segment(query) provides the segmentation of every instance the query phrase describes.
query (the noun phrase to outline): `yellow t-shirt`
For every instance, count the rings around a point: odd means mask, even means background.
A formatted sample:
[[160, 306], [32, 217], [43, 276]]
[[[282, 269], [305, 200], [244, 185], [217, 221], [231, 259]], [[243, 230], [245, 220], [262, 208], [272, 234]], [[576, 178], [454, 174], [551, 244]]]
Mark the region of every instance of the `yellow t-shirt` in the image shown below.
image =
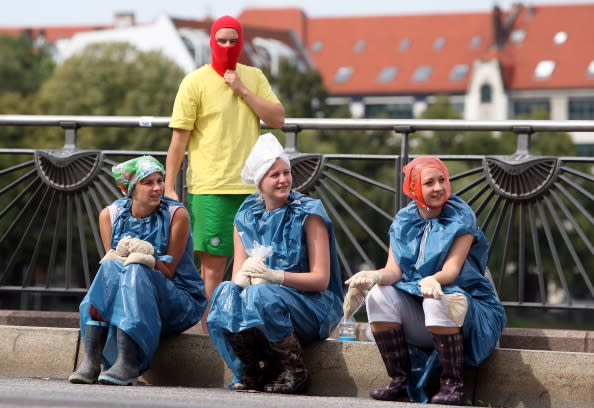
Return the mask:
[[[192, 194], [248, 194], [255, 191], [255, 186], [242, 184], [240, 172], [248, 156], [260, 133], [260, 120], [246, 102], [231, 89], [210, 65], [205, 65], [186, 76], [181, 83], [174, 103], [172, 116], [169, 127], [187, 130], [192, 130], [188, 146], [189, 158], [187, 181], [188, 192]], [[268, 81], [260, 69], [237, 63], [236, 71], [244, 85], [253, 92], [267, 100], [279, 103]]]

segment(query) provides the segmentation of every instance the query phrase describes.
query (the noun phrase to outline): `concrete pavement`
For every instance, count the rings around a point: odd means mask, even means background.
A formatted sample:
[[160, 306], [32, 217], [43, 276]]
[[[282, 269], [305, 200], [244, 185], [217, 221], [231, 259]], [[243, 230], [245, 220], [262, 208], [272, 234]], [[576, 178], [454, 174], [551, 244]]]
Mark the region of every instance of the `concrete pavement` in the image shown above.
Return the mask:
[[418, 406], [418, 404], [374, 401], [368, 398], [344, 397], [325, 397], [284, 395], [260, 393], [240, 393], [218, 388], [203, 388], [148, 386], [126, 387], [96, 385], [75, 385], [63, 380], [32, 378], [0, 378], [0, 408], [61, 408], [70, 407], [93, 408], [138, 408], [191, 408], [195, 407], [212, 408], [379, 408], [407, 408]]

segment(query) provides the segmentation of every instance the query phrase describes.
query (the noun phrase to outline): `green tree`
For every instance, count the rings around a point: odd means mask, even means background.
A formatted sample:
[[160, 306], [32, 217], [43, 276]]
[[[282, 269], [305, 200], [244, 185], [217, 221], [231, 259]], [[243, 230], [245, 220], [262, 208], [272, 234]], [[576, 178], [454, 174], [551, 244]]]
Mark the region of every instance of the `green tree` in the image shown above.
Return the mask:
[[[52, 115], [129, 116], [169, 116], [179, 84], [184, 75], [180, 67], [157, 51], [144, 52], [127, 43], [102, 43], [90, 45], [61, 64], [40, 90], [38, 98], [38, 109], [40, 113]], [[152, 150], [166, 150], [169, 142], [169, 129], [160, 130], [137, 128], [86, 128], [78, 131], [78, 143], [81, 148]], [[63, 141], [63, 132], [59, 130], [59, 142]]]
[[[413, 135], [411, 140], [414, 140], [411, 152], [415, 154], [440, 155], [446, 154], [469, 155], [478, 155], [511, 154], [514, 150], [509, 148], [506, 144], [501, 144], [496, 137], [487, 132], [469, 132], [444, 130], [440, 131], [424, 132], [419, 135]], [[461, 115], [450, 102], [449, 96], [445, 94], [441, 94], [436, 96], [435, 102], [429, 106], [421, 116], [422, 119], [462, 119]]]
[[303, 118], [313, 118], [325, 116], [327, 109], [325, 103], [327, 92], [323, 84], [322, 78], [318, 71], [302, 71], [295, 65], [286, 60], [282, 60], [279, 67], [279, 74], [275, 77], [271, 79], [272, 86], [276, 89], [277, 95], [282, 102], [285, 109], [286, 117]]
[[44, 81], [47, 79], [53, 70], [54, 66], [51, 56], [46, 48], [42, 47], [38, 48], [34, 46], [30, 36], [23, 34], [17, 37], [6, 34], [0, 34], [0, 94], [7, 92], [13, 92], [22, 95], [30, 95], [36, 92]]

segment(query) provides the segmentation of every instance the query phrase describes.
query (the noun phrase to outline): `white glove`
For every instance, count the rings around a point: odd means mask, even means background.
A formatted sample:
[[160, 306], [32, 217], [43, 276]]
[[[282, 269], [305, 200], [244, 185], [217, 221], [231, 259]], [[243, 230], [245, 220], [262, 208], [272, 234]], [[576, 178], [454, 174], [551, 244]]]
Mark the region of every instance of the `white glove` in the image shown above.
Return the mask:
[[121, 239], [118, 244], [116, 248], [116, 253], [120, 256], [126, 257], [131, 253], [136, 252], [150, 255], [154, 255], [154, 249], [151, 243], [140, 239], [128, 236]]
[[427, 276], [419, 281], [420, 290], [423, 296], [435, 299], [440, 299], [440, 296], [443, 294], [440, 283], [432, 276]]
[[237, 285], [242, 288], [246, 288], [248, 286], [252, 284], [251, 277], [250, 279], [249, 273], [248, 273], [243, 270], [239, 270], [235, 275], [232, 280]]
[[366, 296], [369, 291], [365, 289], [350, 286], [345, 297], [343, 305], [343, 315], [345, 321], [353, 315], [365, 300]]
[[442, 295], [440, 300], [444, 304], [451, 319], [456, 323], [458, 327], [462, 327], [468, 308], [468, 301], [465, 295], [461, 293], [457, 292], [455, 293]]
[[114, 249], [110, 249], [105, 255], [99, 262], [101, 264], [106, 261], [109, 260], [117, 260], [122, 261], [122, 262], [126, 260], [126, 257], [125, 257], [118, 255]]
[[129, 255], [130, 251], [128, 247], [129, 243], [129, 240], [133, 238], [130, 236], [126, 236], [119, 241], [117, 246], [116, 247], [115, 251], [117, 255], [125, 258]]
[[281, 270], [277, 270], [271, 269], [266, 267], [262, 259], [250, 257], [243, 263], [242, 269], [249, 273], [250, 278], [252, 279], [252, 283], [260, 283], [259, 281], [254, 282], [254, 279], [263, 279], [270, 283], [273, 283], [281, 285], [284, 281], [284, 277], [285, 271]]
[[351, 287], [367, 290], [370, 290], [373, 286], [381, 281], [381, 273], [375, 269], [371, 271], [362, 271], [358, 272], [349, 279], [344, 282], [349, 285], [349, 289]]
[[125, 266], [136, 263], [137, 264], [141, 264], [146, 266], [153, 270], [155, 269], [155, 265], [156, 261], [153, 255], [143, 253], [139, 252], [131, 252], [126, 258], [124, 265]]

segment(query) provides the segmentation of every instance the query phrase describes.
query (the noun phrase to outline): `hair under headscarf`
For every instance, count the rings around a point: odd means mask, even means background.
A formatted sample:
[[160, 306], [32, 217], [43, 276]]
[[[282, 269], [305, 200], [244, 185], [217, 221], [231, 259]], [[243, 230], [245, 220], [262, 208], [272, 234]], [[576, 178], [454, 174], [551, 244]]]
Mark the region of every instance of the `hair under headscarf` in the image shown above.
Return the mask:
[[247, 158], [241, 173], [241, 178], [245, 184], [254, 184], [259, 187], [260, 182], [266, 173], [279, 157], [290, 167], [290, 161], [288, 156], [283, 147], [277, 139], [272, 133], [267, 133], [260, 136], [256, 142]]
[[[441, 208], [449, 198], [451, 193], [451, 188], [448, 170], [444, 163], [439, 158], [432, 156], [419, 156], [403, 167], [403, 171], [405, 175], [403, 183], [403, 193], [416, 202], [420, 206], [430, 208]], [[422, 191], [422, 170], [426, 168], [436, 168], [444, 173], [446, 189], [443, 202], [439, 207], [430, 206], [425, 202]]]
[[[223, 16], [215, 21], [211, 27], [210, 40], [210, 45], [212, 52], [211, 65], [216, 72], [222, 77], [227, 69], [234, 70], [236, 69], [236, 65], [243, 48], [244, 40], [242, 27], [238, 20], [230, 16]], [[219, 45], [216, 39], [216, 32], [222, 28], [231, 28], [237, 31], [238, 35], [238, 41], [233, 46], [225, 47]]]
[[163, 165], [158, 160], [151, 156], [145, 155], [124, 162], [112, 167], [112, 172], [116, 182], [121, 191], [128, 197], [130, 197], [137, 182], [145, 178], [153, 173], [158, 172], [164, 177], [165, 175], [165, 171]]

